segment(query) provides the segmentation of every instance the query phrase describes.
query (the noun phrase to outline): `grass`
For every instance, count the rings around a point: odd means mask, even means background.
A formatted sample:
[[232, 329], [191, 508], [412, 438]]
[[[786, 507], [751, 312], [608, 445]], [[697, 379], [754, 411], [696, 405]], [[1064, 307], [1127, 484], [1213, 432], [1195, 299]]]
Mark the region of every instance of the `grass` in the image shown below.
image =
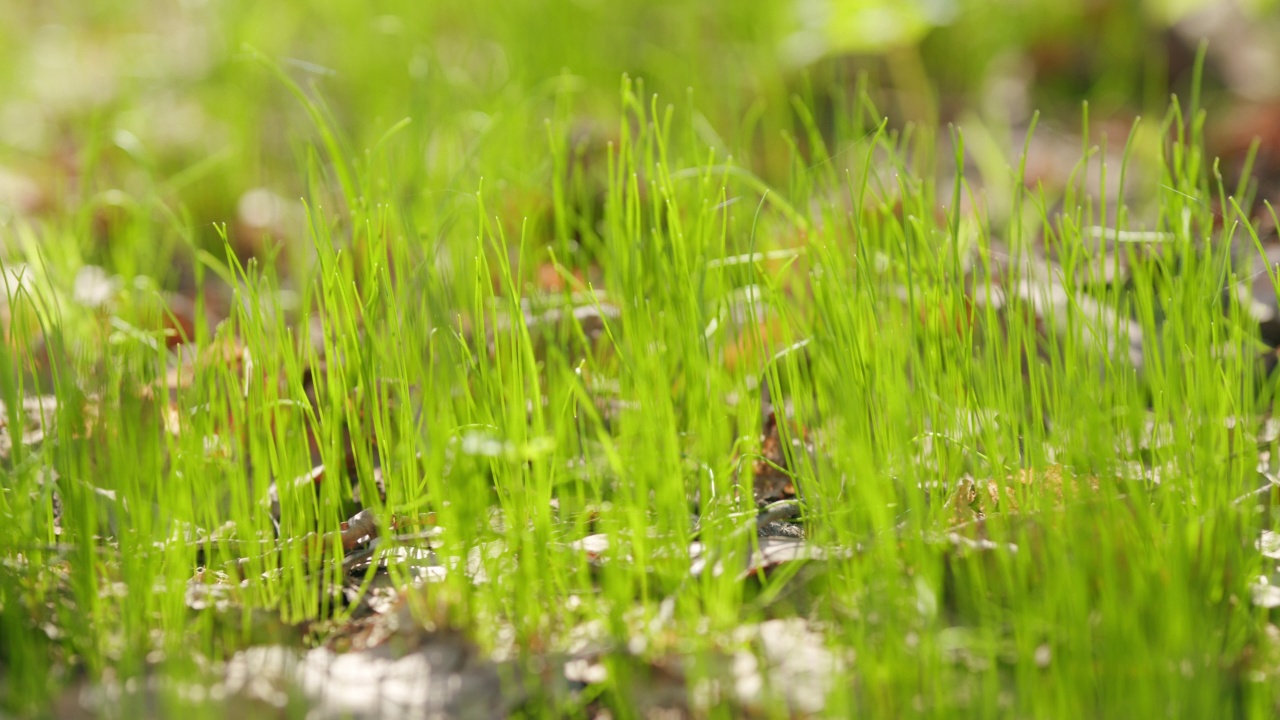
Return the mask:
[[[194, 10], [235, 51], [192, 84], [208, 135], [166, 155], [142, 142], [153, 96], [141, 85], [121, 89], [114, 108], [69, 113], [83, 171], [49, 217], [5, 219], [6, 339], [0, 350], [6, 456], [0, 503], [0, 704], [13, 715], [57, 715], [82, 698], [101, 715], [225, 715], [242, 707], [213, 693], [224, 662], [249, 646], [355, 645], [364, 619], [340, 588], [396, 587], [429, 646], [457, 631], [497, 664], [503, 692], [523, 715], [644, 714], [664, 701], [706, 716], [1273, 716], [1280, 643], [1261, 588], [1276, 576], [1256, 543], [1271, 530], [1275, 441], [1259, 438], [1275, 382], [1260, 369], [1257, 323], [1224, 288], [1258, 251], [1247, 179], [1223, 178], [1205, 152], [1198, 86], [1159, 120], [1136, 120], [1128, 137], [1092, 136], [1084, 106], [1080, 163], [1062, 188], [1027, 187], [1025, 159], [991, 155], [999, 121], [940, 130], [934, 98], [921, 86], [915, 123], [884, 117], [869, 91], [816, 84], [841, 71], [819, 64], [806, 83], [769, 66], [784, 28], [756, 20], [784, 12], [773, 3], [705, 16], [679, 5], [523, 10], [479, 32], [493, 8], [431, 9], [371, 18], [364, 6], [283, 4]], [[756, 568], [747, 558], [758, 540], [750, 477], [762, 456], [763, 388], [781, 414], [782, 467], [798, 491], [809, 560]], [[377, 520], [386, 578], [363, 568], [342, 541], [355, 490]], [[297, 192], [266, 231], [226, 214], [241, 191], [278, 183]], [[70, 34], [111, 37], [133, 12], [104, 6]], [[565, 660], [598, 658], [608, 673], [582, 689], [562, 680]], [[930, 71], [929, 45], [893, 56], [897, 78]], [[780, 660], [761, 636], [762, 622], [794, 618]], [[638, 23], [655, 23], [673, 44], [624, 40]], [[285, 709], [250, 703], [249, 715], [303, 714], [306, 702], [293, 696]], [[742, 691], [746, 656], [760, 668], [764, 692]], [[1100, 197], [1087, 187], [1110, 177], [1129, 191]], [[173, 292], [194, 299], [184, 320]], [[298, 483], [320, 462], [324, 481]], [[435, 580], [420, 579], [428, 547]], [[280, 517], [264, 498], [275, 482]], [[648, 82], [618, 77], [641, 66]]]

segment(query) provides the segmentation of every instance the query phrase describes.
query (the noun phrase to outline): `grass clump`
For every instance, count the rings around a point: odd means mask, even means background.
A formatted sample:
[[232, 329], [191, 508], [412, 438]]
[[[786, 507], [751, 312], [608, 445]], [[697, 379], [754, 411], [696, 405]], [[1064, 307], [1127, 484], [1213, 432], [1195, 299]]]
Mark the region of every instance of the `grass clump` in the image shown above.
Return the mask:
[[[690, 96], [669, 105], [630, 77], [602, 112], [569, 73], [464, 119], [417, 113], [357, 137], [309, 76], [318, 68], [282, 63], [268, 46], [242, 51], [257, 77], [302, 109], [293, 167], [306, 190], [300, 204], [256, 195], [270, 222], [199, 226], [172, 188], [203, 174], [133, 178], [137, 187], [44, 222], [7, 219], [0, 456], [0, 702], [14, 714], [281, 714], [317, 707], [334, 716], [397, 713], [654, 716], [662, 710], [696, 716], [1273, 715], [1278, 632], [1273, 622], [1274, 394], [1255, 308], [1238, 292], [1264, 254], [1248, 178], [1225, 178], [1206, 154], [1200, 101], [1093, 141], [1086, 104], [1079, 162], [1057, 189], [1028, 179], [1035, 120], [1015, 163], [989, 153], [992, 131], [891, 123], [864, 90], [831, 93], [832, 123], [805, 97], [754, 115], [779, 141], [752, 157], [750, 141], [725, 140]], [[113, 233], [105, 250], [86, 247], [80, 237], [97, 222]], [[420, 103], [448, 95], [429, 80]], [[480, 53], [473, 75], [500, 71]]]

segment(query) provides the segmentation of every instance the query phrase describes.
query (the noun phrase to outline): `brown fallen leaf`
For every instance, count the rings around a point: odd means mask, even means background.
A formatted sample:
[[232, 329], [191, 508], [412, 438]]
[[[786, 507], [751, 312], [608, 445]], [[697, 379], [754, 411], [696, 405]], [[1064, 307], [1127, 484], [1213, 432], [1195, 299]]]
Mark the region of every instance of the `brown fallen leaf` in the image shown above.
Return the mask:
[[[796, 499], [799, 495], [794, 472], [786, 452], [776, 413], [770, 412], [766, 418], [761, 441], [761, 456], [753, 464], [753, 497], [758, 507], [784, 500]], [[791, 456], [807, 451], [807, 444], [802, 439], [806, 435], [802, 429], [798, 430], [793, 429], [790, 433], [792, 449]]]
[[1085, 494], [1086, 488], [1089, 493], [1096, 494], [1100, 487], [1098, 478], [1092, 475], [1080, 477], [1070, 473], [1062, 465], [1052, 465], [1042, 469], [1021, 468], [1006, 476], [1003, 483], [991, 478], [984, 480], [967, 479], [959, 482], [949, 501], [954, 509], [955, 520], [959, 524], [971, 523], [995, 512], [1016, 513], [1022, 511], [1018, 499], [1019, 485], [1051, 498], [1053, 507], [1062, 508], [1069, 496]]

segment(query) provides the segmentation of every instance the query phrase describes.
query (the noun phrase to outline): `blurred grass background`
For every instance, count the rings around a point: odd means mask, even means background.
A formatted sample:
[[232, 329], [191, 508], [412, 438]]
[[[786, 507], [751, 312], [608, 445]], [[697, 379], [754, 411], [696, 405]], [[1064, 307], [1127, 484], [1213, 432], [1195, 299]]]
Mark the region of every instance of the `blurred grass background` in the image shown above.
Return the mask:
[[[1210, 106], [1273, 103], [1280, 90], [1273, 38], [1280, 27], [1275, 2], [1056, 2], [999, 0], [664, 2], [375, 3], [197, 0], [169, 3], [130, 0], [123, 2], [3, 3], [0, 15], [0, 212], [58, 226], [75, 217], [70, 234], [82, 260], [179, 283], [171, 258], [184, 252], [171, 222], [135, 227], [137, 216], [111, 207], [152, 201], [189, 210], [198, 245], [216, 251], [221, 245], [212, 223], [231, 223], [231, 239], [245, 256], [260, 252], [263, 237], [298, 237], [286, 218], [306, 188], [298, 163], [310, 139], [303, 110], [272, 74], [250, 59], [249, 48], [281, 63], [295, 80], [322, 96], [350, 151], [370, 148], [395, 122], [413, 118], [397, 146], [394, 190], [422, 213], [450, 213], [450, 193], [471, 193], [486, 172], [512, 218], [539, 217], [549, 202], [548, 117], [586, 151], [608, 141], [613, 124], [593, 121], [617, 109], [620, 77], [642, 78], [645, 92], [698, 109], [703, 141], [742, 161], [768, 182], [784, 186], [792, 167], [781, 130], [805, 137], [792, 99], [812, 107], [820, 126], [829, 132], [850, 112], [859, 77], [893, 124], [982, 123], [1013, 152], [1033, 109], [1072, 128], [1086, 99], [1095, 122], [1114, 120], [1126, 131], [1132, 115], [1161, 115], [1171, 92], [1187, 90], [1198, 38], [1211, 38], [1205, 97]], [[156, 244], [153, 267], [112, 267], [112, 258], [135, 263], [134, 242]]]

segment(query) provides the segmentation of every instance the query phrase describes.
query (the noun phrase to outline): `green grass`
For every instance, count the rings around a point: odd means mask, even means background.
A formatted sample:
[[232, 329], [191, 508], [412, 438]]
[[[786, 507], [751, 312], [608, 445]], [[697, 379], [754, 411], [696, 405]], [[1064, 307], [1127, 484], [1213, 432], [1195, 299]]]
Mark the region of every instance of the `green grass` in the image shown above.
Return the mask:
[[[359, 3], [208, 4], [176, 12], [176, 24], [211, 44], [196, 70], [163, 68], [157, 90], [119, 39], [152, 7], [94, 5], [73, 26], [35, 31], [28, 44], [99, 41], [127, 71], [110, 98], [60, 110], [80, 171], [51, 183], [53, 211], [2, 218], [6, 342], [0, 345], [0, 400], [6, 409], [0, 501], [0, 710], [17, 715], [58, 715], [94, 687], [113, 699], [90, 709], [111, 716], [229, 715], [243, 706], [189, 689], [217, 685], [220, 662], [253, 645], [348, 645], [361, 622], [336, 589], [388, 581], [343, 570], [340, 525], [353, 515], [353, 485], [384, 536], [374, 551], [430, 645], [456, 630], [499, 664], [505, 692], [527, 716], [575, 715], [603, 707], [629, 717], [669, 691], [706, 717], [802, 715], [785, 670], [763, 672], [767, 691], [736, 702], [733, 668], [762, 646], [742, 632], [770, 619], [802, 618], [835, 661], [800, 673], [826, 679], [825, 717], [1274, 716], [1280, 633], [1254, 593], [1276, 570], [1256, 545], [1272, 518], [1274, 444], [1255, 438], [1272, 405], [1274, 381], [1261, 371], [1257, 324], [1222, 288], [1261, 245], [1246, 213], [1252, 187], [1206, 157], [1198, 84], [1163, 116], [1136, 121], [1128, 137], [1092, 136], [1085, 106], [1080, 164], [1063, 188], [1027, 187], [1023, 159], [998, 150], [1010, 130], [998, 117], [942, 129], [927, 78], [965, 41], [969, 19], [888, 53], [888, 73], [919, 96], [888, 109], [833, 62], [779, 70], [777, 49], [795, 29], [789, 6], [640, 4], [415, 9], [380, 16]], [[782, 444], [802, 429], [813, 450], [787, 450], [812, 559], [742, 576], [757, 535], [751, 469], [761, 454], [762, 386], [793, 406]], [[288, 198], [269, 235], [236, 216], [235, 201], [259, 186]], [[606, 680], [575, 692], [562, 680], [564, 663], [585, 641], [608, 669]], [[168, 146], [157, 139], [174, 98], [190, 100], [199, 132]], [[1102, 99], [1140, 85], [1144, 66], [1137, 59], [1090, 87]], [[443, 573], [425, 584], [397, 551], [429, 547]], [[117, 279], [102, 305], [84, 303], [87, 265]], [[195, 298], [183, 350], [171, 350], [177, 293]], [[1013, 20], [990, 31], [1003, 47], [1043, 31]], [[1120, 178], [1122, 207], [1086, 191], [1091, 178]], [[1093, 230], [1149, 232], [1108, 254]], [[41, 168], [48, 148], [7, 149], [9, 163]], [[306, 701], [294, 696], [288, 710], [250, 704], [247, 715], [302, 715]], [[291, 481], [312, 472], [317, 456], [327, 472], [317, 491]], [[598, 558], [576, 544], [591, 534], [608, 539]], [[192, 602], [193, 577], [221, 600]], [[278, 529], [263, 498], [278, 481]], [[982, 71], [950, 66], [966, 88]], [[43, 10], [9, 9], [35, 28]], [[1129, 283], [1098, 281], [1124, 264]], [[190, 384], [165, 381], [180, 366]]]

